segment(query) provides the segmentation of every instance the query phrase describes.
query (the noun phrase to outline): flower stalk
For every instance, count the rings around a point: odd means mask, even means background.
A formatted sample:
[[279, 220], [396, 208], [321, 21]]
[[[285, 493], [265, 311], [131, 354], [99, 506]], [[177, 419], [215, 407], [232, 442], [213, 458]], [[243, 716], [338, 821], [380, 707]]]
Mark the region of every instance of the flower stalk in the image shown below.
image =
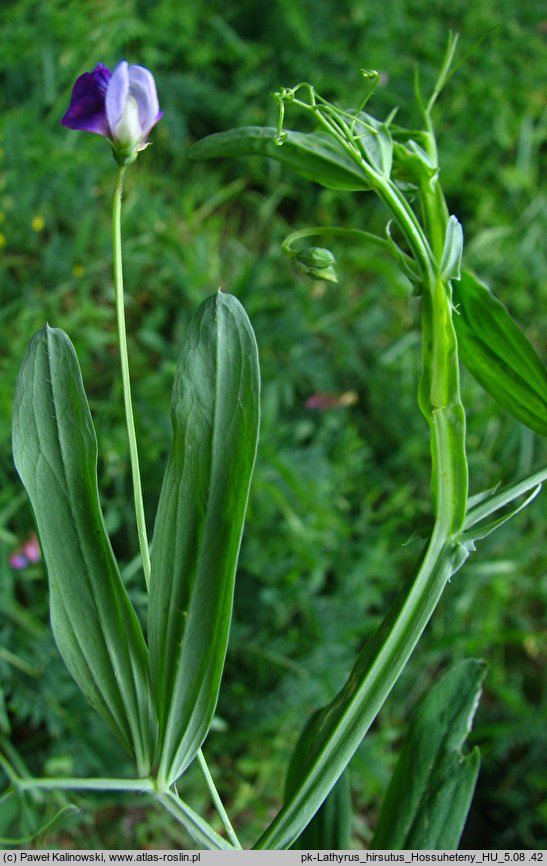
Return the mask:
[[151, 567], [143, 499], [136, 434], [133, 410], [125, 318], [121, 221], [121, 212], [125, 167], [120, 165], [117, 175], [113, 204], [113, 264], [115, 297], [124, 404], [129, 446], [137, 531], [145, 581], [148, 591], [150, 586]]
[[142, 491], [136, 435], [132, 403], [125, 319], [121, 226], [121, 209], [125, 168], [134, 162], [140, 152], [148, 146], [147, 136], [162, 116], [159, 106], [154, 77], [148, 69], [137, 65], [130, 65], [124, 60], [119, 63], [113, 72], [103, 64], [97, 64], [93, 71], [80, 74], [73, 88], [69, 107], [61, 119], [61, 123], [68, 128], [98, 134], [110, 140], [118, 167], [113, 204], [113, 261], [115, 298], [125, 413], [128, 436], [138, 538], [146, 586], [149, 590], [151, 567]]

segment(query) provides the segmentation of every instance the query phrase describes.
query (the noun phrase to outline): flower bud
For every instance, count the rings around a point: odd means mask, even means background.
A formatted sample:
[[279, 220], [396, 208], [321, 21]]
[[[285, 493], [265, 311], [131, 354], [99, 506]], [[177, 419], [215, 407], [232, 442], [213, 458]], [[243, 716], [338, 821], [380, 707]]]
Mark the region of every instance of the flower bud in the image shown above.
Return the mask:
[[337, 277], [334, 265], [336, 260], [334, 256], [328, 249], [316, 247], [311, 248], [295, 253], [295, 266], [298, 271], [316, 279], [333, 282], [337, 282]]

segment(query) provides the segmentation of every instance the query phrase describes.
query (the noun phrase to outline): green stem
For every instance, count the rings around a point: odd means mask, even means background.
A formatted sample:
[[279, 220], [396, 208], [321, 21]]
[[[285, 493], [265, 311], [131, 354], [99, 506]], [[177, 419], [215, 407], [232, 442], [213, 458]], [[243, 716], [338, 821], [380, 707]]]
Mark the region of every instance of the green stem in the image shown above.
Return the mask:
[[434, 260], [428, 239], [419, 221], [411, 207], [402, 194], [391, 180], [377, 174], [377, 182], [374, 190], [386, 205], [393, 215], [395, 221], [406, 240], [417, 264], [423, 279], [426, 283], [431, 281], [434, 277]]
[[[289, 847], [315, 813], [349, 761], [396, 683], [433, 613], [448, 581], [464, 561], [466, 553], [460, 546], [458, 533], [463, 523], [467, 491], [467, 470], [464, 446], [464, 418], [458, 392], [451, 396], [449, 405], [428, 409], [427, 415], [431, 433], [431, 448], [433, 467], [432, 481], [436, 518], [431, 538], [422, 561], [412, 581], [402, 591], [376, 633], [364, 647], [345, 685], [330, 705], [321, 733], [319, 745], [308, 772], [274, 821], [256, 844], [256, 848], [265, 849]], [[429, 365], [434, 360], [445, 361], [451, 374], [456, 354], [449, 363], [441, 355], [450, 346], [435, 332], [434, 349], [425, 352], [425, 360]], [[423, 373], [433, 390], [438, 387], [435, 374], [428, 370]], [[446, 370], [439, 381], [446, 382]], [[429, 340], [431, 336], [428, 331], [423, 340]]]
[[[290, 257], [294, 257], [298, 254], [293, 248], [294, 244], [303, 239], [313, 237], [341, 237], [350, 238], [370, 243], [381, 249], [390, 255], [393, 255], [393, 244], [373, 233], [357, 228], [349, 228], [330, 226], [318, 226], [316, 227], [310, 227], [294, 231], [287, 236], [282, 243], [281, 248], [284, 253]], [[398, 258], [408, 269], [412, 269], [414, 259], [399, 250]]]
[[436, 182], [421, 198], [426, 225], [442, 229], [443, 241], [433, 244], [437, 248], [434, 269], [424, 280], [422, 295], [422, 376], [418, 396], [420, 408], [429, 425], [431, 440], [432, 472], [432, 492], [437, 520], [444, 521], [448, 534], [456, 534], [462, 529], [467, 508], [468, 472], [465, 442], [465, 413], [461, 398], [457, 339], [453, 322], [452, 293], [450, 282], [442, 279], [439, 274], [446, 223], [446, 207], [440, 186]]
[[422, 208], [422, 219], [435, 261], [440, 264], [443, 253], [449, 214], [445, 199], [438, 177], [438, 156], [436, 140], [433, 125], [429, 113], [424, 111], [426, 126], [424, 137], [424, 146], [433, 165], [437, 166], [437, 174], [432, 178], [422, 178], [420, 185], [420, 196]]
[[356, 146], [352, 143], [350, 133], [344, 123], [342, 128], [313, 107], [297, 101], [304, 108], [312, 111], [320, 123], [340, 144], [348, 154], [359, 166], [369, 182], [371, 187], [385, 203], [391, 211], [396, 222], [406, 239], [424, 278], [431, 278], [433, 274], [432, 268], [433, 258], [428, 239], [411, 207], [394, 183], [368, 163]]
[[346, 683], [330, 705], [319, 735], [319, 745], [307, 772], [278, 815], [253, 847], [259, 849], [286, 849], [292, 844], [315, 813], [351, 759], [397, 681], [422, 634], [441, 596], [447, 582], [462, 561], [454, 545], [447, 540], [446, 530], [439, 521], [435, 527], [424, 557], [414, 578], [398, 597], [379, 628], [363, 649]]
[[430, 208], [426, 205], [422, 207], [423, 218], [424, 226], [430, 241], [432, 251], [436, 260], [440, 263], [443, 251], [449, 214], [440, 184], [435, 180], [428, 182], [424, 181], [421, 185], [420, 191], [422, 203], [434, 201], [434, 208]]
[[136, 433], [133, 413], [125, 320], [121, 226], [121, 210], [123, 183], [125, 168], [119, 167], [113, 203], [113, 255], [115, 295], [124, 402], [126, 421], [128, 436], [138, 538], [146, 586], [149, 590], [151, 569], [138, 456]]
[[315, 227], [310, 227], [294, 231], [286, 237], [281, 246], [282, 251], [287, 255], [292, 256], [295, 254], [292, 248], [295, 242], [304, 238], [321, 236], [328, 237], [350, 237], [373, 244], [383, 249], [387, 252], [391, 253], [392, 249], [388, 241], [372, 233], [361, 229], [324, 226], [319, 226]]
[[[261, 849], [288, 848], [315, 813], [347, 765], [405, 667], [435, 609], [447, 582], [465, 560], [467, 552], [459, 542], [467, 503], [467, 464], [465, 450], [465, 416], [460, 396], [457, 342], [453, 328], [450, 285], [440, 279], [437, 253], [407, 201], [391, 181], [363, 163], [363, 168], [378, 195], [388, 205], [420, 268], [422, 279], [422, 345], [423, 371], [418, 401], [430, 428], [432, 465], [432, 489], [435, 519], [431, 538], [413, 579], [402, 590], [377, 631], [362, 650], [346, 683], [328, 707], [317, 737], [317, 746], [307, 771], [283, 808], [254, 847]], [[434, 191], [425, 200], [426, 226], [435, 227], [437, 248], [445, 216], [438, 193]]]
[[154, 781], [147, 779], [80, 778], [72, 778], [40, 778], [18, 779], [16, 785], [19, 790], [31, 790], [35, 789], [50, 790], [85, 790], [108, 791], [128, 791], [153, 793], [155, 789]]
[[227, 834], [233, 846], [237, 849], [241, 849], [242, 847], [234, 830], [221, 800], [201, 749], [197, 751], [197, 757], [199, 766], [206, 783], [214, 804], [225, 828]]
[[[321, 124], [341, 145], [351, 158], [359, 164], [371, 187], [388, 207], [407, 242], [421, 273], [422, 283], [422, 346], [423, 372], [419, 392], [419, 405], [430, 429], [432, 461], [432, 489], [436, 514], [454, 534], [460, 530], [465, 516], [468, 480], [465, 447], [465, 415], [461, 401], [457, 342], [452, 319], [451, 287], [439, 277], [439, 272], [447, 221], [447, 209], [440, 185], [436, 180], [432, 188], [423, 189], [422, 203], [425, 231], [406, 198], [392, 181], [369, 164], [352, 142], [348, 130], [341, 129], [342, 119], [336, 125], [313, 106], [298, 103], [313, 112]], [[424, 112], [428, 126], [427, 131], [431, 153], [436, 157], [436, 146], [430, 114], [434, 99]], [[439, 86], [445, 81], [454, 49], [450, 45]]]
[[[437, 173], [433, 180], [427, 179], [422, 182], [420, 190], [424, 223], [433, 253], [439, 263], [441, 258], [443, 249], [447, 223], [449, 214]], [[424, 105], [417, 81], [416, 92], [417, 101], [423, 118], [425, 128], [424, 145], [433, 165], [438, 168], [438, 152], [432, 117], [432, 112], [436, 101], [451, 73], [451, 69], [458, 40], [458, 36], [450, 31], [445, 57], [431, 96], [428, 103]]]
[[[172, 791], [158, 792], [156, 784], [152, 779], [68, 778], [19, 778], [10, 769], [9, 776], [12, 783], [19, 791], [51, 790], [108, 791], [144, 793], [153, 795], [155, 801], [168, 811], [178, 821], [184, 825], [190, 834], [200, 845], [213, 850], [231, 849], [233, 847], [214, 831], [207, 822], [203, 819]], [[241, 848], [238, 842], [236, 847]]]
[[195, 841], [202, 847], [211, 850], [233, 850], [231, 845], [212, 829], [208, 823], [203, 819], [172, 791], [156, 795], [156, 801], [161, 805], [180, 823], [184, 826]]

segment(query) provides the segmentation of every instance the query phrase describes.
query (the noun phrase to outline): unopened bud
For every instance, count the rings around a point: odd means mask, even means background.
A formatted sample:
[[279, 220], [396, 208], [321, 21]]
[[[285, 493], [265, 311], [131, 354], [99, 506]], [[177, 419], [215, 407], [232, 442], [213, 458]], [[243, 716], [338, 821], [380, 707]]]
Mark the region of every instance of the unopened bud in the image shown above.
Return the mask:
[[295, 265], [298, 271], [316, 279], [333, 282], [337, 282], [337, 277], [335, 269], [335, 265], [336, 261], [334, 256], [328, 249], [316, 247], [312, 247], [295, 254]]

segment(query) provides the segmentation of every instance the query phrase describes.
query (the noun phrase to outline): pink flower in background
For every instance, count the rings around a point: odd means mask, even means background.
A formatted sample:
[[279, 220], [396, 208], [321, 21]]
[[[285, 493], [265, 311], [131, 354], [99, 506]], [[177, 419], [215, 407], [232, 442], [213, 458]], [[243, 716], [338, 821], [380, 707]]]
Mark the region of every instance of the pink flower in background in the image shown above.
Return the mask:
[[333, 409], [344, 408], [358, 403], [358, 396], [356, 392], [352, 391], [348, 391], [338, 395], [319, 392], [314, 394], [307, 399], [305, 404], [308, 409], [318, 410], [324, 412]]
[[10, 557], [9, 562], [12, 569], [17, 570], [21, 570], [27, 567], [28, 561], [22, 554], [18, 553], [13, 553]]
[[41, 552], [36, 534], [32, 533], [26, 541], [10, 556], [9, 561], [11, 567], [15, 570], [21, 570], [32, 564], [41, 561]]

